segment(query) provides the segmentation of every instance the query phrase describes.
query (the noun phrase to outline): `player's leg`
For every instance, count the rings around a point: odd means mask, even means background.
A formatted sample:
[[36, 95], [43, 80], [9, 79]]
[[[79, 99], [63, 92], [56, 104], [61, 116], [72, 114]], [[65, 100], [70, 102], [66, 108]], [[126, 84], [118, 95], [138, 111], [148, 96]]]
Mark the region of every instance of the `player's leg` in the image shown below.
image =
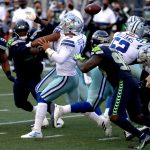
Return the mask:
[[[40, 138], [42, 137], [41, 126], [47, 111], [47, 102], [52, 101], [63, 94], [72, 89], [76, 87], [77, 87], [78, 83], [78, 75], [74, 76], [70, 76], [72, 77], [66, 76], [56, 76], [54, 80], [51, 82], [50, 82], [48, 86], [43, 90], [38, 98], [38, 105], [35, 117], [35, 123], [33, 129], [33, 131], [25, 135], [21, 136], [21, 138]], [[56, 127], [57, 123], [57, 121], [55, 125]], [[40, 134], [37, 134], [38, 133]]]
[[[130, 79], [129, 81], [130, 76], [127, 80], [120, 80], [118, 88], [117, 86], [112, 97], [112, 104], [109, 112], [110, 118], [111, 121], [123, 129], [131, 133], [137, 137], [142, 141], [144, 141], [142, 140], [148, 141], [150, 140], [148, 134], [144, 133], [144, 134], [136, 128], [123, 116], [125, 111], [126, 111], [126, 107], [127, 107], [130, 101], [132, 101], [132, 99], [133, 91], [138, 89], [138, 87], [134, 81], [135, 80]], [[145, 143], [144, 144], [145, 146]]]
[[[37, 102], [37, 95], [35, 91], [35, 89], [36, 85], [40, 82], [41, 78], [39, 74], [39, 77], [38, 74], [36, 77], [33, 78], [35, 79], [31, 79], [28, 84], [28, 87], [32, 95]], [[47, 127], [49, 124], [49, 122], [47, 118], [45, 117], [42, 124], [42, 127]], [[36, 114], [37, 107], [38, 106], [34, 106], [34, 111]], [[34, 126], [33, 124], [32, 126]]]
[[33, 106], [27, 99], [29, 95], [30, 92], [25, 82], [17, 79], [16, 80], [13, 87], [14, 99], [16, 107], [21, 108], [26, 111], [32, 112], [33, 110]]
[[[101, 126], [104, 121], [104, 117], [100, 116], [93, 112], [97, 107], [99, 107], [100, 102], [103, 98], [103, 94], [105, 87], [106, 79], [98, 72], [97, 76], [94, 77], [96, 78], [92, 78], [92, 83], [90, 85], [88, 93], [88, 99], [87, 101], [77, 102], [71, 105], [59, 106], [54, 104], [52, 109], [54, 113], [54, 122], [56, 122], [58, 117], [64, 114], [65, 113], [71, 113], [69, 112], [75, 113], [79, 113], [92, 112], [90, 113], [86, 113], [86, 115], [99, 124], [100, 124]], [[96, 84], [99, 83], [101, 84]], [[56, 116], [55, 113], [55, 112], [56, 112]], [[56, 108], [54, 107], [56, 106]], [[59, 108], [60, 106], [60, 110]]]

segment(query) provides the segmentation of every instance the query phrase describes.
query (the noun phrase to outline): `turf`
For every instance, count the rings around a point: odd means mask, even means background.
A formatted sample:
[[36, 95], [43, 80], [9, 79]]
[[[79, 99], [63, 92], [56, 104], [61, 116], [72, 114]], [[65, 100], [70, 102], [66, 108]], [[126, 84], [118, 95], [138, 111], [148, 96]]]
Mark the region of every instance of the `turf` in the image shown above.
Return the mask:
[[[55, 129], [50, 126], [47, 128], [42, 130], [45, 138], [39, 140], [29, 139], [22, 139], [19, 137], [23, 134], [28, 133], [31, 129], [30, 125], [33, 124], [34, 114], [24, 111], [15, 107], [13, 99], [12, 90], [12, 83], [7, 80], [3, 73], [0, 70], [0, 84], [1, 82], [0, 91], [0, 150], [58, 150], [128, 150], [128, 144], [135, 145], [139, 142], [136, 138], [131, 141], [127, 142], [124, 137], [123, 132], [121, 129], [113, 125], [113, 137], [109, 141], [104, 133], [104, 131], [93, 122], [87, 118], [83, 116], [75, 116], [78, 114], [67, 114], [67, 116], [64, 116], [65, 126], [60, 129]], [[64, 95], [55, 101], [60, 104], [65, 104], [64, 99]], [[30, 95], [30, 100], [34, 105], [35, 103], [34, 99]], [[150, 150], [150, 144], [144, 149], [146, 150]], [[75, 117], [66, 117], [69, 115]], [[51, 116], [47, 115], [48, 119]], [[22, 120], [24, 122], [18, 122]], [[112, 139], [116, 137], [118, 139]]]

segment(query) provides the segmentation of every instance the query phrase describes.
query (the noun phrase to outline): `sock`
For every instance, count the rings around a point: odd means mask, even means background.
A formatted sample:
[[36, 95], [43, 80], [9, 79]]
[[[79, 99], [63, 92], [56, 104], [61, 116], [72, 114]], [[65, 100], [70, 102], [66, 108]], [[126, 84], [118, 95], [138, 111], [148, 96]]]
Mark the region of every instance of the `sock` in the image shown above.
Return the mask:
[[89, 112], [93, 112], [93, 109], [91, 105], [90, 104], [90, 103], [84, 101], [82, 102], [77, 102], [73, 104], [71, 104], [71, 112], [77, 113], [81, 112], [82, 113]]
[[41, 132], [41, 128], [42, 124], [47, 112], [47, 104], [45, 103], [38, 103], [37, 108], [36, 115], [35, 116], [35, 120], [34, 129], [40, 132]]
[[95, 113], [100, 116], [102, 113], [100, 107], [99, 107], [95, 109]]
[[62, 112], [65, 113], [70, 113], [71, 111], [71, 105], [64, 105], [66, 106], [61, 106], [59, 107], [63, 109]]
[[83, 114], [86, 114], [84, 115], [88, 117], [99, 125], [100, 124], [103, 122], [103, 118], [105, 117], [101, 117], [104, 115], [99, 115], [101, 116], [98, 115], [94, 112], [87, 112]]

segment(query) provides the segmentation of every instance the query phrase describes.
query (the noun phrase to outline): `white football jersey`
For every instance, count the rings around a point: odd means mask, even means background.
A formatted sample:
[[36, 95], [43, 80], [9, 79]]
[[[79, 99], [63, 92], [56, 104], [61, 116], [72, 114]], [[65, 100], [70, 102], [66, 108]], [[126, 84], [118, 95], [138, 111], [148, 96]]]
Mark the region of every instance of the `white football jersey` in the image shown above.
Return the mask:
[[80, 34], [76, 36], [71, 36], [73, 37], [66, 36], [62, 34], [61, 35], [61, 36], [57, 44], [57, 48], [56, 49], [57, 53], [60, 53], [60, 51], [64, 52], [64, 56], [66, 53], [70, 53], [69, 54], [66, 59], [63, 63], [57, 63], [56, 61], [56, 70], [58, 75], [67, 76], [73, 76], [77, 73], [76, 70], [76, 62], [73, 57], [74, 57], [74, 55], [79, 53], [82, 52], [85, 46], [86, 42], [86, 36], [84, 34]]
[[137, 36], [136, 34], [126, 31], [127, 32], [119, 32], [115, 33], [112, 41], [110, 45], [110, 49], [115, 50], [116, 50], [122, 54], [123, 58], [127, 64], [130, 64], [134, 62], [138, 57], [138, 48], [147, 43], [145, 42], [147, 41], [145, 41]]

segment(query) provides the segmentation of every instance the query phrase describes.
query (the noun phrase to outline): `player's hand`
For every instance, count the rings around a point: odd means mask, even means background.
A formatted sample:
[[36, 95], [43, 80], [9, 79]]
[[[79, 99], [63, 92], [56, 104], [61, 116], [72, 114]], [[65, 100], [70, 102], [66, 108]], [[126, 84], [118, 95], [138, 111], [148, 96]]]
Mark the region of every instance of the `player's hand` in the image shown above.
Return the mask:
[[80, 55], [82, 54], [75, 54], [74, 57], [75, 61], [76, 60], [84, 61], [86, 59]]
[[28, 11], [26, 13], [26, 18], [33, 21], [36, 19], [36, 14], [34, 12]]
[[51, 48], [50, 43], [51, 42], [48, 42], [44, 39], [46, 38], [41, 38], [40, 40], [39, 38], [38, 44], [39, 44], [38, 48], [43, 49], [45, 51], [49, 48]]

